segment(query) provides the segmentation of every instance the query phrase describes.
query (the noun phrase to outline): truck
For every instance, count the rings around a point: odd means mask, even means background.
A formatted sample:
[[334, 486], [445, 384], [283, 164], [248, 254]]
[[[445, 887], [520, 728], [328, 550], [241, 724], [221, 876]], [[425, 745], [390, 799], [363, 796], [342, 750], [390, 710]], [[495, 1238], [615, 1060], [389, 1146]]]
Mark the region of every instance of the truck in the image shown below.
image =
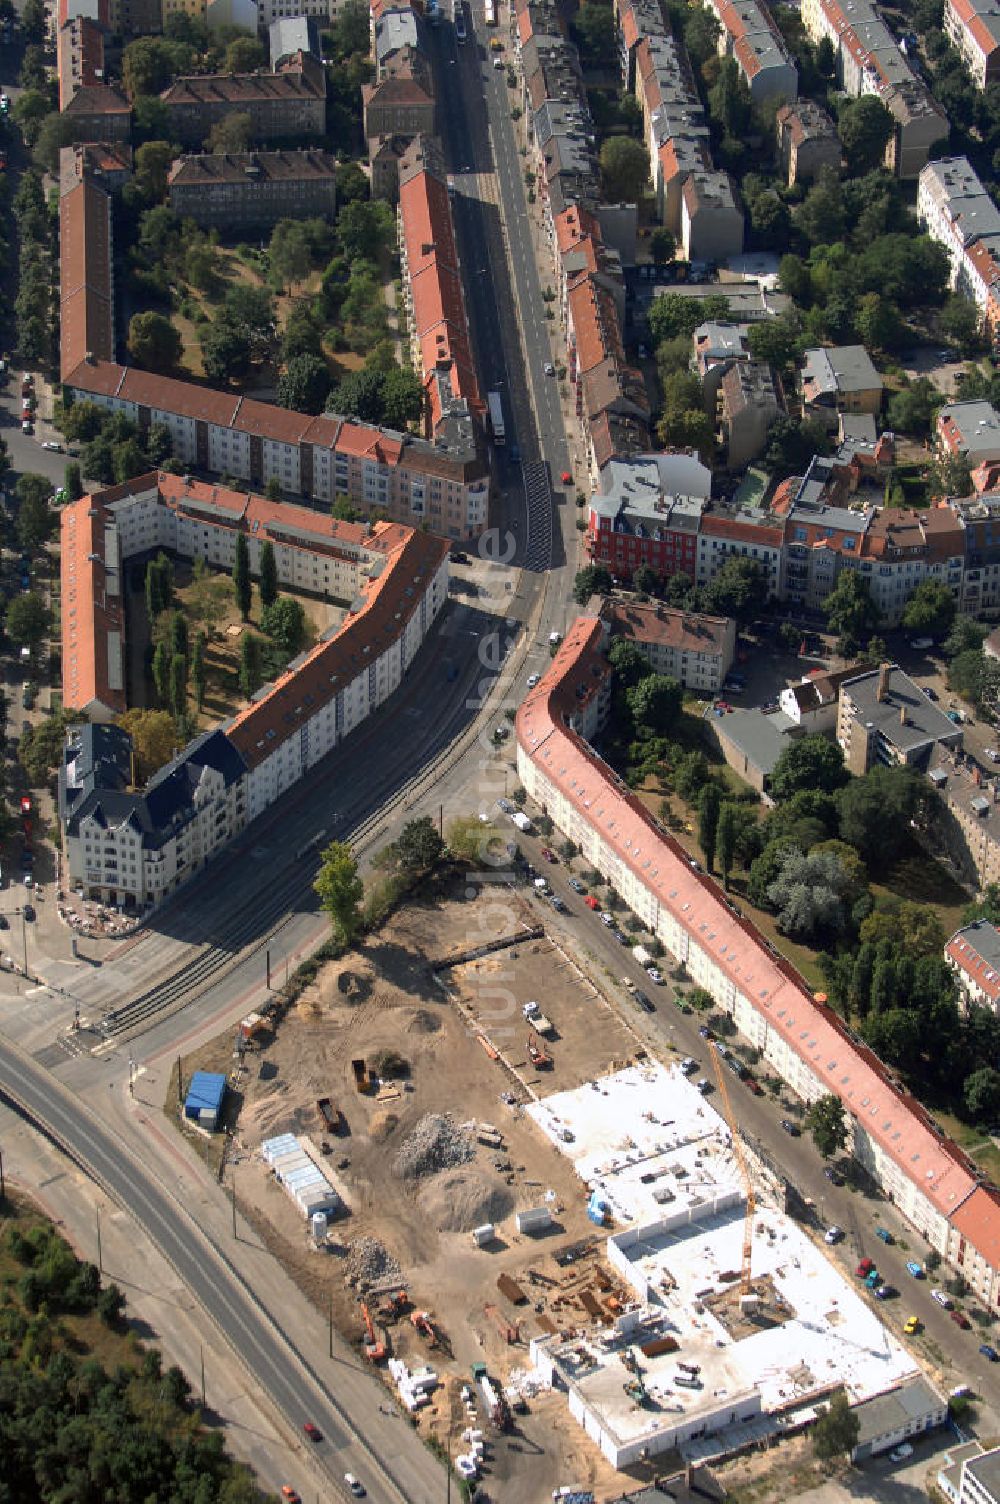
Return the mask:
[[492, 27], [497, 25], [497, 19], [496, 0], [484, 0], [484, 16], [486, 25]]
[[342, 1131], [344, 1124], [343, 1114], [339, 1106], [332, 1102], [329, 1097], [322, 1097], [316, 1101], [316, 1106], [324, 1125], [331, 1133], [338, 1134]]
[[522, 1009], [523, 1015], [538, 1034], [547, 1035], [554, 1033], [553, 1024], [542, 1011], [537, 1001], [532, 1000], [524, 1004]]
[[500, 390], [491, 390], [487, 394], [489, 420], [494, 446], [501, 446], [505, 445], [505, 428]]
[[636, 945], [632, 947], [632, 953], [641, 966], [645, 968], [654, 964], [654, 957], [641, 945]]

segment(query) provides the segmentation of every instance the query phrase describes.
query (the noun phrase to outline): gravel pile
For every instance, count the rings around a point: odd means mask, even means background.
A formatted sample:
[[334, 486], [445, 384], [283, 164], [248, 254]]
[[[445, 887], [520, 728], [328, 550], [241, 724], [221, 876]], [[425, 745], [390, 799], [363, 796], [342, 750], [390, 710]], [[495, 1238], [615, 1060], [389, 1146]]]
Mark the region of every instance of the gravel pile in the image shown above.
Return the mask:
[[346, 1263], [348, 1280], [353, 1283], [368, 1285], [387, 1277], [401, 1276], [401, 1270], [397, 1261], [380, 1241], [367, 1236], [362, 1236], [352, 1241], [348, 1246]]
[[420, 1191], [418, 1205], [422, 1214], [430, 1224], [441, 1231], [468, 1232], [487, 1223], [500, 1223], [513, 1213], [515, 1204], [510, 1191], [487, 1176], [472, 1170], [451, 1170], [431, 1179]]
[[410, 1180], [460, 1166], [473, 1158], [475, 1149], [471, 1134], [455, 1124], [449, 1115], [427, 1114], [419, 1120], [413, 1131], [404, 1142], [393, 1163], [393, 1172], [400, 1178]]

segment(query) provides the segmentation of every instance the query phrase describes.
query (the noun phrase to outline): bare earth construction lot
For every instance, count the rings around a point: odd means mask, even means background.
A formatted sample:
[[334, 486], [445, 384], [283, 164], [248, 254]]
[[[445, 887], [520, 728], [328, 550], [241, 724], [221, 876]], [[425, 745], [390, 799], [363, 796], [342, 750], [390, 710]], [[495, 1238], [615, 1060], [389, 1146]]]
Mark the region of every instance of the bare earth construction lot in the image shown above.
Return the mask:
[[[508, 889], [483, 890], [451, 877], [441, 879], [427, 898], [409, 903], [357, 949], [324, 967], [272, 1031], [260, 1034], [237, 1081], [231, 1031], [184, 1063], [185, 1078], [193, 1069], [228, 1070], [242, 1100], [229, 1157], [235, 1165], [240, 1207], [325, 1316], [332, 1300], [336, 1325], [362, 1350], [361, 1290], [347, 1279], [357, 1265], [348, 1250], [360, 1238], [377, 1239], [400, 1269], [395, 1288], [405, 1289], [414, 1309], [427, 1311], [440, 1339], [432, 1350], [407, 1317], [378, 1320], [388, 1286], [368, 1300], [381, 1340], [412, 1367], [431, 1362], [444, 1382], [420, 1420], [446, 1443], [450, 1423], [467, 1424], [456, 1394], [474, 1362], [485, 1360], [500, 1381], [527, 1364], [527, 1339], [586, 1319], [595, 1302], [609, 1309], [625, 1294], [603, 1260], [605, 1235], [586, 1218], [586, 1196], [569, 1160], [557, 1152], [521, 1110], [532, 1096], [574, 1087], [642, 1053], [638, 1042], [566, 955], [543, 934], [535, 907]], [[562, 1399], [542, 1392], [506, 1436], [496, 1436], [485, 1486], [517, 1487], [516, 1478], [540, 1497], [566, 1481], [608, 1487], [617, 1476], [582, 1438]], [[260, 1156], [261, 1142], [284, 1133], [304, 1135], [318, 1148], [348, 1207], [331, 1223], [328, 1247], [313, 1250], [303, 1215]], [[469, 1158], [437, 1172], [402, 1176], [395, 1159], [427, 1114], [447, 1115]], [[529, 1062], [527, 1039], [542, 1043], [522, 1017], [522, 1004], [536, 998], [555, 1027], [544, 1043], [554, 1065], [539, 1071]], [[352, 1059], [386, 1067], [389, 1053], [402, 1057], [405, 1074], [364, 1095], [356, 1091]], [[552, 1231], [534, 1237], [517, 1233], [514, 1213], [544, 1204], [555, 1216]], [[345, 1128], [336, 1137], [323, 1127], [315, 1103], [326, 1096], [342, 1110]], [[496, 1286], [502, 1272], [517, 1280], [526, 1299], [516, 1307]], [[460, 1125], [491, 1124], [501, 1135], [500, 1147], [479, 1143], [474, 1126], [463, 1136]], [[498, 1240], [485, 1250], [474, 1247], [471, 1230], [494, 1222]], [[579, 1244], [582, 1256], [562, 1267], [553, 1255]], [[496, 941], [501, 948], [469, 960], [469, 952]]]

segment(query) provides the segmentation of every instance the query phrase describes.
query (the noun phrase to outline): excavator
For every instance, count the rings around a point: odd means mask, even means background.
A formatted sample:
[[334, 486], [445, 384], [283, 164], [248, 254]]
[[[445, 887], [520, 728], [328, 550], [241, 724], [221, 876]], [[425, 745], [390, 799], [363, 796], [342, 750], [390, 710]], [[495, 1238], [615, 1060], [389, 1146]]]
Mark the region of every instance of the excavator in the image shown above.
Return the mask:
[[427, 1311], [412, 1311], [410, 1318], [412, 1324], [419, 1334], [427, 1340], [430, 1347], [434, 1348], [437, 1344], [437, 1334]]
[[386, 1322], [395, 1322], [409, 1310], [412, 1304], [406, 1290], [400, 1289], [389, 1294], [385, 1304], [379, 1308], [378, 1314], [381, 1321]]
[[552, 1057], [542, 1048], [529, 1038], [527, 1042], [527, 1049], [531, 1063], [537, 1069], [552, 1068]]
[[365, 1327], [364, 1351], [366, 1359], [373, 1363], [383, 1361], [387, 1355], [386, 1345], [376, 1334], [369, 1309], [366, 1303], [362, 1302], [360, 1308]]

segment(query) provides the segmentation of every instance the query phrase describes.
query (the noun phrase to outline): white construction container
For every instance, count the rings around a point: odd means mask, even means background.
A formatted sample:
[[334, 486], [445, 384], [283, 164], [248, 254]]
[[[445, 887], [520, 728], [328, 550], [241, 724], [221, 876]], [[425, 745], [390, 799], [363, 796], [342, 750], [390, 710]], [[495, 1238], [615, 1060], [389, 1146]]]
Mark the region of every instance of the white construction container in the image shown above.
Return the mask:
[[532, 829], [532, 824], [529, 818], [523, 812], [517, 811], [510, 816], [511, 820], [522, 833], [530, 833]]
[[641, 945], [632, 946], [632, 954], [642, 967], [646, 967], [653, 964], [655, 958]]
[[487, 1246], [496, 1240], [496, 1232], [494, 1224], [490, 1223], [481, 1226], [473, 1230], [472, 1235], [473, 1245], [480, 1248]]
[[328, 1226], [328, 1217], [324, 1211], [317, 1211], [312, 1213], [310, 1220], [311, 1236], [317, 1244], [324, 1242], [327, 1238]]
[[518, 1233], [526, 1233], [533, 1234], [548, 1230], [552, 1226], [553, 1220], [551, 1212], [547, 1206], [543, 1206], [516, 1213], [515, 1221]]

